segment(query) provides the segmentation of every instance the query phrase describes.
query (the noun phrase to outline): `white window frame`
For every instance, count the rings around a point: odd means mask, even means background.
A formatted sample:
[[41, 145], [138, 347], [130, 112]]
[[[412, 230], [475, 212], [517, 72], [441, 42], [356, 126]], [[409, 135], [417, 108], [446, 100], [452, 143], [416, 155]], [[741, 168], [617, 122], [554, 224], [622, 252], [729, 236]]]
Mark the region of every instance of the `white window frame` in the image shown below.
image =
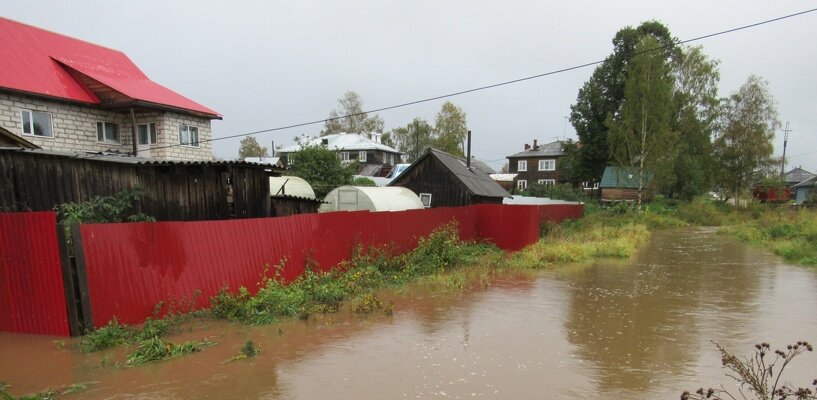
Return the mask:
[[341, 152], [340, 153], [340, 157], [341, 161], [349, 161], [349, 152], [343, 151]]
[[519, 180], [517, 180], [517, 189], [522, 190], [526, 190], [527, 188], [527, 180], [521, 179]]
[[[121, 130], [119, 124], [113, 122], [107, 121], [97, 121], [97, 142], [100, 143], [112, 145], [117, 145], [121, 144]], [[110, 126], [116, 127], [116, 138], [111, 140], [108, 136], [108, 130]], [[100, 133], [101, 135], [101, 141], [100, 138]]]
[[527, 170], [527, 160], [518, 160], [517, 163], [517, 171], [520, 172], [526, 172]]
[[540, 184], [548, 186], [552, 186], [555, 185], [555, 179], [539, 179], [538, 182]]
[[361, 162], [367, 162], [367, 152], [365, 151], [359, 151], [358, 154], [358, 161]]
[[[197, 126], [190, 125], [184, 124], [179, 124], [179, 145], [186, 147], [200, 147], [199, 136], [199, 130]], [[187, 142], [184, 141], [184, 135], [185, 131], [187, 134]], [[194, 129], [195, 131], [195, 142], [192, 135]]]
[[431, 193], [421, 193], [420, 192], [419, 197], [422, 203], [425, 208], [429, 208], [431, 207], [432, 195]]
[[556, 169], [556, 161], [553, 159], [545, 159], [543, 160], [539, 160], [538, 166], [538, 170], [541, 171], [555, 171]]
[[[153, 145], [157, 143], [158, 139], [157, 126], [155, 122], [151, 122], [149, 123], [145, 123], [137, 124], [137, 143], [140, 145]], [[142, 138], [139, 131], [140, 127], [146, 127], [147, 137], [147, 142], [145, 143], [142, 142]]]
[[[21, 117], [22, 135], [27, 136], [42, 138], [54, 138], [53, 114], [48, 112], [39, 111], [30, 109], [21, 109], [20, 114]], [[34, 114], [36, 113], [48, 115], [49, 123], [50, 124], [49, 128], [50, 135], [36, 135], [34, 128]], [[29, 128], [30, 133], [25, 132], [26, 127], [25, 124], [25, 119], [24, 114], [29, 113]]]
[[383, 152], [383, 162], [384, 164], [393, 165], [393, 156], [391, 153]]

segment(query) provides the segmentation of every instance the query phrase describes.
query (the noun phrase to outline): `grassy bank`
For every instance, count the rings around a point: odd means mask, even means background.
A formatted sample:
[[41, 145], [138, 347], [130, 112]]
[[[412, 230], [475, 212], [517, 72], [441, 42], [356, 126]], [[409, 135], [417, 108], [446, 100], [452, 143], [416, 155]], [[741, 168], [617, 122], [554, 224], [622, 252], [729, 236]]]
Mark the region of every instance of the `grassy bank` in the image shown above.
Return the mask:
[[817, 210], [793, 210], [782, 208], [767, 209], [733, 225], [723, 228], [723, 232], [743, 241], [771, 251], [790, 262], [810, 266], [817, 266]]

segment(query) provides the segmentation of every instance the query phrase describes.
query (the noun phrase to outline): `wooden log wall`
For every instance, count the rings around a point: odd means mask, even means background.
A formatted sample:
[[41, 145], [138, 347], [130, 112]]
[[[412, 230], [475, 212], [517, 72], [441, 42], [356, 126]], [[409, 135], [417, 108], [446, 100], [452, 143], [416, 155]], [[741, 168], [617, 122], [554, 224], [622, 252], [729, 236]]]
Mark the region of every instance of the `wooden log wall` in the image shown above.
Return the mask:
[[142, 212], [161, 221], [211, 220], [216, 219], [266, 217], [271, 215], [269, 192], [269, 173], [261, 167], [236, 163], [172, 163], [140, 164], [68, 157], [16, 151], [0, 151], [0, 212], [53, 210], [58, 204], [87, 201], [94, 196], [109, 196], [126, 189], [141, 188], [145, 196], [139, 206]]

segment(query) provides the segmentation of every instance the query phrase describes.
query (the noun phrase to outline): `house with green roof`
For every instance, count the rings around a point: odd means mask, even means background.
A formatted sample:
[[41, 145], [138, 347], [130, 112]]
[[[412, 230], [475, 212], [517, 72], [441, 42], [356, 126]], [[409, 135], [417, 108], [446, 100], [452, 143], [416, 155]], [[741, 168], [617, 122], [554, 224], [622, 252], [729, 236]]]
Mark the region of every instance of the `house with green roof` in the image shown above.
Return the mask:
[[[607, 166], [604, 171], [602, 178], [599, 185], [602, 201], [638, 201], [639, 176], [639, 169], [635, 167], [629, 167]], [[644, 188], [645, 190], [643, 200], [648, 201], [652, 199], [653, 195], [652, 185], [654, 173], [647, 170], [644, 175]]]

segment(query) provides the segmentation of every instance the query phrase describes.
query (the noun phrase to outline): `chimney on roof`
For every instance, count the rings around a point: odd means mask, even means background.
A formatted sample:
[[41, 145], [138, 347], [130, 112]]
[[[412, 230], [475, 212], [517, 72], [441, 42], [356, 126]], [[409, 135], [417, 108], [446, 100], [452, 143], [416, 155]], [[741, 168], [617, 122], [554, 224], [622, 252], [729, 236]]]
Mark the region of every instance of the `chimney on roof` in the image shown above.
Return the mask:
[[526, 150], [529, 150], [530, 149], [530, 145], [526, 143], [524, 146], [525, 151]]
[[470, 170], [471, 166], [471, 130], [467, 131], [467, 158], [466, 165], [469, 170]]
[[533, 149], [534, 151], [538, 149], [537, 139], [534, 139], [533, 142]]

